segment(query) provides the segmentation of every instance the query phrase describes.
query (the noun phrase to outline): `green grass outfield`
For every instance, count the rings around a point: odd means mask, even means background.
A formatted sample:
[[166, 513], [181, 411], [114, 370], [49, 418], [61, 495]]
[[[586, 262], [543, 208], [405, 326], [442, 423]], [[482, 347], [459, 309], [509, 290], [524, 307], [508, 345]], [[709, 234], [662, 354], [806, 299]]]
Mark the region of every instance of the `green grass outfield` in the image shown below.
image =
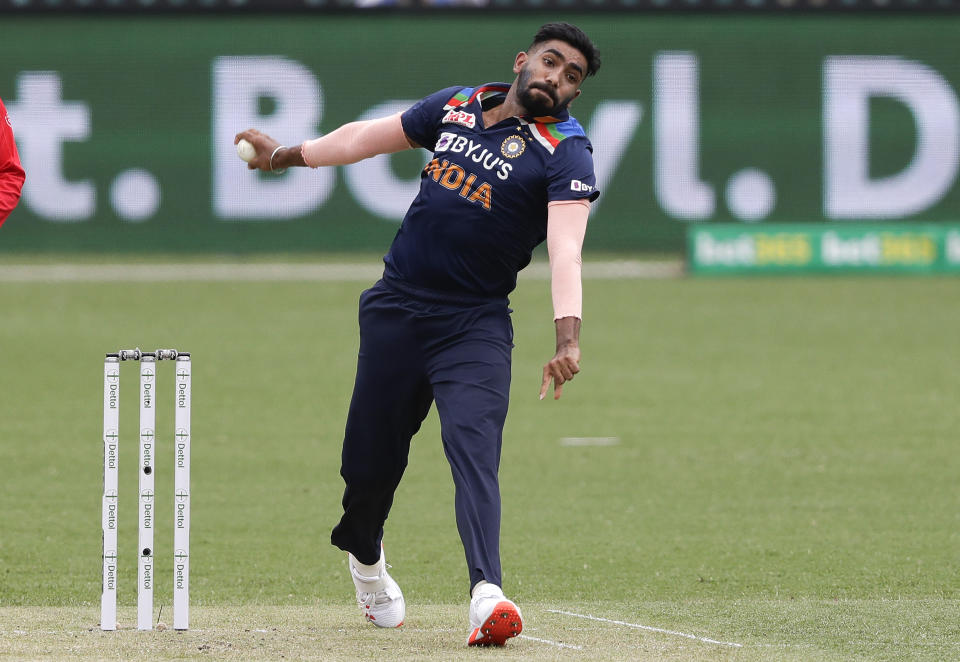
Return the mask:
[[[467, 576], [454, 520], [452, 483], [432, 411], [413, 445], [410, 464], [386, 528], [387, 554], [408, 601], [407, 625], [399, 632], [368, 628], [356, 614], [343, 554], [329, 545], [329, 530], [340, 514], [339, 449], [356, 356], [356, 302], [364, 281], [294, 281], [40, 282], [0, 281], [0, 659], [253, 659], [540, 660], [959, 660], [960, 645], [960, 278], [821, 277], [753, 279], [587, 279], [582, 371], [559, 402], [537, 400], [541, 366], [553, 350], [548, 281], [525, 279], [513, 296], [515, 344], [512, 399], [502, 459], [504, 589], [525, 609], [525, 636], [498, 652], [466, 650]], [[104, 352], [134, 345], [186, 349], [193, 352], [192, 631], [132, 632], [135, 597], [137, 370], [125, 364], [121, 397], [121, 632], [99, 632], [102, 359]], [[157, 619], [170, 623], [172, 511], [172, 398], [158, 401], [157, 522]], [[172, 394], [171, 367], [163, 365], [159, 377], [160, 396]]]

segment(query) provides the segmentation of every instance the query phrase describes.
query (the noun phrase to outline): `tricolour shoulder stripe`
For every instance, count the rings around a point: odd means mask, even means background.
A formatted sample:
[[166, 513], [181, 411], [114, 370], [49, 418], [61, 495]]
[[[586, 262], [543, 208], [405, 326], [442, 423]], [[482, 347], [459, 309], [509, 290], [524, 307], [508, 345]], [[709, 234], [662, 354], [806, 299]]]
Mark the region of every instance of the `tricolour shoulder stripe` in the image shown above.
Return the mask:
[[509, 91], [510, 86], [503, 84], [490, 84], [474, 88], [464, 87], [453, 97], [446, 104], [445, 109], [451, 109], [470, 104], [479, 96], [483, 98], [490, 95], [497, 94], [503, 94]]
[[580, 136], [585, 137], [585, 133], [576, 118], [571, 117], [563, 122], [547, 122], [535, 121], [531, 122], [521, 119], [522, 123], [531, 127], [531, 135], [552, 154], [561, 141], [570, 137]]
[[520, 121], [525, 126], [529, 127], [532, 137], [544, 147], [550, 154], [554, 153], [555, 148], [559, 141], [551, 138], [553, 137], [548, 134], [544, 134], [541, 123], [535, 122], [529, 122], [521, 118]]
[[539, 135], [538, 139], [542, 138], [541, 142], [545, 142], [551, 146], [549, 150], [551, 155], [564, 136], [552, 130], [553, 125], [536, 122], [534, 124], [534, 132]]
[[494, 94], [504, 94], [508, 92], [510, 88], [510, 85], [493, 84], [485, 85], [475, 90], [469, 99], [468, 103], [473, 101], [477, 96], [482, 95], [483, 97], [490, 96]]
[[449, 100], [445, 106], [445, 110], [456, 108], [469, 102], [472, 98], [475, 88], [463, 88], [453, 97]]
[[576, 119], [570, 116], [567, 120], [554, 124], [553, 126], [556, 131], [564, 137], [583, 136], [585, 137], [585, 133], [582, 127]]

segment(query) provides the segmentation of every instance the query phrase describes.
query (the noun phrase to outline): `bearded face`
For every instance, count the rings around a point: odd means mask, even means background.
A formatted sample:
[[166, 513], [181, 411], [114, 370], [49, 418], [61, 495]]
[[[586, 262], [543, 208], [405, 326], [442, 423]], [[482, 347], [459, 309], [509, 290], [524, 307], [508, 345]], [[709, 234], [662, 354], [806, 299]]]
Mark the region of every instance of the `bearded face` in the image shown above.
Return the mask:
[[531, 63], [527, 62], [518, 76], [517, 95], [518, 100], [530, 114], [535, 117], [553, 115], [563, 110], [576, 95], [561, 99], [557, 95], [555, 88], [541, 81], [531, 81], [533, 74]]

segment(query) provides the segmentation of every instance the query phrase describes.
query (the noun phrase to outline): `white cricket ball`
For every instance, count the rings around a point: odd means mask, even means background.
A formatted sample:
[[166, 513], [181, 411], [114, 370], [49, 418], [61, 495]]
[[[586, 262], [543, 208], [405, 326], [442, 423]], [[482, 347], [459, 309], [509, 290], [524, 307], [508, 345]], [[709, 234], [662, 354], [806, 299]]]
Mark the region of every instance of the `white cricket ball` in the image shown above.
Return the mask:
[[250, 163], [257, 155], [256, 150], [252, 144], [245, 139], [241, 139], [236, 145], [238, 156], [244, 161]]

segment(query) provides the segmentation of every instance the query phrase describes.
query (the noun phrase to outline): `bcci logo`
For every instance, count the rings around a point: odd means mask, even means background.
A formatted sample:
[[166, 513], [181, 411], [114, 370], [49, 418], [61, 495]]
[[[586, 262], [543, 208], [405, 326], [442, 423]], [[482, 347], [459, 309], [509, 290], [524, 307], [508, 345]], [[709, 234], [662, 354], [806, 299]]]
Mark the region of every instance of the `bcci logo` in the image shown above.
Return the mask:
[[512, 135], [504, 140], [501, 146], [501, 153], [506, 157], [511, 159], [519, 157], [525, 150], [525, 142], [523, 138], [516, 135]]

